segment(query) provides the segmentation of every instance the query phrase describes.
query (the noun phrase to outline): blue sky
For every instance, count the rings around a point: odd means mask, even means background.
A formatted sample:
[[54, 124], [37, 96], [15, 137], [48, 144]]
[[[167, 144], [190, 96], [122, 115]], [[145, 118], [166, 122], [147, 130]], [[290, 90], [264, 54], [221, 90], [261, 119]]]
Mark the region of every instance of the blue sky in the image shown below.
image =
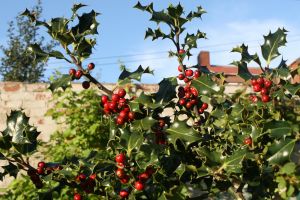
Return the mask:
[[[70, 9], [74, 3], [81, 3], [89, 5], [82, 10], [87, 12], [93, 9], [101, 13], [98, 19], [100, 23], [99, 31], [98, 42], [91, 59], [86, 61], [86, 64], [91, 61], [95, 63], [96, 67], [93, 73], [101, 82], [116, 82], [119, 72], [119, 63], [124, 63], [129, 69], [134, 69], [140, 65], [149, 66], [156, 71], [154, 77], [149, 75], [145, 76], [144, 82], [149, 83], [156, 83], [166, 76], [177, 75], [177, 65], [175, 60], [169, 59], [166, 52], [174, 48], [169, 41], [156, 41], [152, 42], [150, 39], [144, 40], [145, 29], [148, 27], [156, 28], [156, 24], [149, 21], [150, 15], [132, 8], [138, 1], [126, 0], [84, 0], [80, 1], [62, 0], [43, 0], [43, 18], [48, 20], [53, 17], [66, 16], [70, 16]], [[208, 40], [200, 40], [198, 43], [199, 48], [193, 52], [194, 54], [186, 64], [196, 64], [196, 55], [202, 50], [209, 50], [212, 64], [228, 65], [235, 59], [239, 59], [238, 55], [230, 52], [233, 47], [244, 42], [249, 45], [250, 52], [254, 52], [259, 50], [259, 46], [262, 42], [262, 35], [267, 34], [270, 30], [274, 31], [279, 27], [284, 27], [289, 31], [287, 47], [281, 49], [283, 56], [290, 63], [300, 56], [300, 16], [299, 14], [300, 0], [228, 0], [224, 1], [216, 0], [181, 0], [181, 4], [185, 7], [186, 11], [195, 10], [196, 6], [201, 5], [208, 13], [202, 16], [202, 20], [195, 20], [188, 27], [188, 31], [192, 33], [199, 29], [207, 33]], [[5, 2], [0, 8], [0, 24], [2, 28], [0, 30], [0, 44], [6, 45], [7, 36], [6, 31], [8, 26], [8, 22], [27, 8], [31, 8], [35, 4], [34, 0], [10, 0]], [[62, 72], [67, 72], [70, 67], [70, 65], [60, 60], [50, 60], [46, 73], [46, 80], [55, 68]], [[176, 4], [180, 1], [153, 0], [155, 9], [160, 10], [167, 7], [169, 3]], [[146, 0], [140, 0], [143, 5], [152, 1]], [[137, 55], [135, 56], [123, 56], [125, 55]]]

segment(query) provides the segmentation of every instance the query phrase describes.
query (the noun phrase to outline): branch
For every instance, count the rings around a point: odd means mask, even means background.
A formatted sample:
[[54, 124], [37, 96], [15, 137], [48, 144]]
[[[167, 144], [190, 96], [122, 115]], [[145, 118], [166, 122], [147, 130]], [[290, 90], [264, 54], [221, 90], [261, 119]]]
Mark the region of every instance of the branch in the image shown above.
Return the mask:
[[[84, 73], [84, 76], [90, 80], [90, 82], [94, 83], [99, 89], [103, 91], [110, 96], [114, 93], [99, 82], [92, 76], [88, 73]], [[81, 62], [77, 61], [77, 60], [74, 56], [70, 54], [70, 56], [73, 62], [80, 70], [84, 71], [83, 66], [82, 68]]]

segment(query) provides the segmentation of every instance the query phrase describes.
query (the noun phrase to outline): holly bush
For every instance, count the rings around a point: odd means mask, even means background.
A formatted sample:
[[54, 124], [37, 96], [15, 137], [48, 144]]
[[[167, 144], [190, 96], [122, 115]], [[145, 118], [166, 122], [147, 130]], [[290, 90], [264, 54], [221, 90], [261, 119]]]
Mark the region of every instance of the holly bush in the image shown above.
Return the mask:
[[[199, 30], [191, 35], [184, 26], [207, 12], [201, 7], [197, 7], [195, 11], [185, 12], [181, 4], [173, 5], [162, 11], [155, 11], [153, 4], [143, 5], [139, 2], [134, 7], [151, 15], [150, 21], [157, 23], [156, 29], [148, 28], [145, 37], [153, 40], [164, 39], [170, 40], [175, 48], [169, 51], [169, 56], [178, 58], [179, 67], [175, 66], [179, 72], [178, 77], [166, 77], [160, 82], [158, 91], [154, 93], [147, 93], [143, 91], [133, 92], [126, 87], [140, 81], [143, 74], [153, 72], [148, 68], [139, 66], [137, 70], [129, 71], [124, 66], [115, 87], [111, 90], [105, 87], [93, 77], [92, 72], [96, 66], [92, 63], [85, 64], [85, 59], [89, 58], [95, 45], [98, 25], [97, 18], [98, 13], [93, 10], [88, 13], [78, 14], [83, 4], [74, 4], [70, 18], [54, 18], [47, 22], [37, 20], [32, 12], [26, 10], [23, 14], [29, 17], [36, 26], [44, 26], [51, 37], [60, 43], [63, 51], [44, 52], [37, 43], [28, 47], [38, 61], [53, 57], [73, 64], [78, 69], [72, 68], [69, 73], [53, 80], [49, 87], [53, 91], [64, 91], [69, 87], [71, 80], [85, 78], [81, 85], [87, 90], [92, 83], [103, 93], [98, 104], [100, 121], [86, 121], [91, 124], [108, 123], [108, 129], [99, 130], [99, 143], [88, 155], [84, 156], [77, 152], [72, 155], [54, 163], [41, 161], [37, 166], [30, 166], [29, 158], [35, 151], [38, 143], [36, 139], [39, 134], [36, 129], [28, 124], [28, 117], [20, 111], [13, 111], [8, 118], [8, 127], [2, 134], [0, 145], [2, 150], [1, 159], [8, 161], [8, 165], [3, 167], [4, 171], [1, 175], [8, 175], [16, 176], [21, 169], [25, 170], [37, 189], [40, 189], [40, 198], [50, 198], [64, 187], [73, 191], [74, 199], [90, 198], [90, 195], [103, 199], [225, 199], [286, 199], [290, 197], [299, 197], [299, 130], [299, 95], [300, 85], [291, 81], [293, 77], [299, 73], [299, 68], [291, 70], [283, 59], [277, 64], [277, 59], [280, 55], [279, 49], [286, 44], [287, 32], [283, 27], [265, 36], [260, 53], [251, 54], [245, 44], [233, 48], [232, 52], [239, 53], [242, 57], [233, 63], [238, 68], [238, 75], [245, 80], [245, 87], [252, 87], [250, 92], [246, 89], [237, 91], [231, 96], [224, 92], [227, 86], [224, 73], [212, 73], [203, 65], [186, 66], [185, 62], [191, 55], [191, 50], [197, 47], [197, 40], [206, 38], [206, 34]], [[252, 75], [248, 68], [249, 63], [256, 63], [263, 72], [259, 75]], [[83, 131], [80, 127], [75, 127], [76, 135]], [[82, 122], [72, 124], [76, 126], [85, 121], [86, 116], [82, 116]], [[62, 104], [62, 110], [71, 105]], [[87, 107], [91, 99], [86, 99]]]

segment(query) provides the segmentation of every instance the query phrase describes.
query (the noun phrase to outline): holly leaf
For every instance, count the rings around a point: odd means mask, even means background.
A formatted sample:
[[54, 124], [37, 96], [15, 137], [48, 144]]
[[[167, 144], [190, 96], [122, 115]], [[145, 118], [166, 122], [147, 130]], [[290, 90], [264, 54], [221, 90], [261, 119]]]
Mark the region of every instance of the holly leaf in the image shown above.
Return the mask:
[[122, 85], [130, 83], [134, 80], [140, 81], [143, 74], [152, 74], [153, 76], [153, 70], [150, 69], [150, 67], [145, 68], [145, 69], [140, 65], [137, 70], [136, 70], [132, 72], [128, 71], [125, 67], [126, 66], [120, 66], [124, 69], [123, 70], [120, 75], [118, 79], [118, 85]]
[[61, 89], [65, 90], [70, 87], [71, 87], [71, 79], [70, 75], [66, 74], [64, 74], [60, 76], [51, 81], [50, 86], [47, 88], [50, 89], [52, 93], [53, 92], [59, 88], [63, 88]]
[[127, 155], [130, 157], [131, 153], [133, 149], [139, 149], [142, 144], [144, 140], [143, 134], [136, 131], [130, 132], [129, 130], [125, 129], [119, 129], [121, 133], [120, 142], [123, 147], [126, 148]]
[[188, 32], [184, 40], [184, 45], [187, 45], [188, 47], [188, 49], [197, 48], [197, 40], [201, 38], [206, 38], [206, 33], [204, 33], [198, 30], [195, 36], [195, 34], [188, 34]]
[[[97, 29], [99, 24], [96, 19], [96, 17], [100, 14], [92, 10], [91, 12], [82, 14], [82, 15], [78, 17], [78, 23], [74, 28], [73, 26], [72, 31], [75, 36], [75, 37], [84, 36], [91, 34], [98, 34], [98, 33]], [[83, 6], [85, 6], [81, 4], [81, 8]]]
[[190, 143], [200, 140], [201, 138], [197, 131], [196, 131], [191, 127], [189, 127], [186, 123], [186, 121], [183, 121], [175, 120], [173, 124], [169, 127], [171, 128], [166, 129], [166, 131], [168, 134], [168, 141], [173, 144], [176, 144], [176, 140], [179, 139], [187, 143], [187, 144]]
[[82, 61], [87, 58], [92, 54], [92, 50], [96, 43], [96, 41], [95, 39], [87, 38], [83, 37], [80, 41], [80, 42], [75, 45], [74, 44], [74, 49], [75, 53], [80, 59]]
[[11, 112], [7, 119], [7, 128], [3, 131], [4, 135], [9, 135], [11, 138], [11, 143], [20, 153], [24, 154], [32, 152], [36, 149], [37, 145], [37, 137], [40, 133], [36, 130], [36, 128], [30, 125], [29, 124], [29, 117], [26, 116], [23, 112], [19, 110], [20, 111], [11, 111]]
[[174, 98], [176, 98], [176, 94], [177, 80], [175, 77], [171, 77], [167, 78], [164, 78], [159, 84], [159, 89], [157, 93], [155, 95], [155, 101], [162, 104], [162, 103], [166, 103], [170, 101]]
[[132, 128], [135, 130], [150, 130], [152, 126], [156, 123], [156, 120], [154, 119], [150, 116], [139, 120], [134, 120], [132, 123]]
[[292, 84], [288, 82], [284, 85], [284, 89], [285, 89], [293, 95], [296, 95], [300, 90], [300, 84]]
[[261, 49], [263, 57], [266, 60], [267, 64], [268, 65], [269, 65], [271, 61], [280, 55], [278, 49], [283, 46], [287, 43], [286, 36], [287, 36], [287, 32], [283, 27], [281, 30], [279, 27], [277, 31], [273, 33], [271, 32], [266, 36], [264, 36], [264, 40], [265, 40], [263, 45], [261, 45]]
[[242, 167], [241, 169], [242, 162], [245, 158], [249, 159], [249, 158], [253, 157], [248, 151], [247, 149], [241, 149], [236, 151], [230, 156], [225, 159], [221, 167], [221, 169], [223, 169], [228, 173], [241, 173], [242, 171]]
[[247, 81], [248, 80], [252, 78], [253, 76], [248, 69], [247, 63], [238, 61], [234, 61], [232, 64], [238, 67], [238, 76], [239, 76], [245, 80]]
[[78, 4], [74, 4], [72, 8], [72, 12], [75, 13], [81, 8], [87, 6], [85, 5], [80, 3]]
[[208, 95], [215, 94], [219, 92], [220, 92], [221, 88], [211, 79], [210, 75], [203, 74], [197, 79], [192, 80], [192, 82], [191, 86], [195, 87], [198, 90], [199, 94]]
[[2, 166], [3, 169], [5, 174], [9, 174], [9, 175], [14, 177], [15, 178], [16, 178], [19, 171], [19, 168], [15, 165], [13, 163], [9, 162], [9, 164], [5, 166]]
[[261, 65], [261, 63], [259, 58], [257, 54], [251, 55], [248, 51], [248, 46], [247, 46], [244, 44], [240, 45], [242, 46], [238, 46], [234, 48], [233, 48], [231, 52], [237, 52], [241, 54], [241, 60], [239, 61], [243, 62], [250, 63], [248, 62], [255, 61], [260, 67]]
[[186, 19], [190, 21], [194, 18], [201, 18], [201, 16], [205, 13], [207, 12], [200, 6], [198, 8], [197, 6], [197, 11], [192, 11], [187, 15]]
[[159, 38], [165, 39], [166, 38], [171, 38], [172, 33], [171, 35], [168, 35], [162, 32], [160, 28], [154, 30], [154, 31], [150, 28], [148, 28], [145, 35], [145, 39], [149, 37], [152, 37], [152, 41], [153, 41]]
[[264, 128], [269, 135], [277, 139], [279, 139], [286, 136], [290, 135], [292, 130], [291, 127], [291, 125], [286, 121], [272, 121], [265, 124]]
[[284, 139], [286, 140], [281, 140], [273, 143], [269, 148], [269, 151], [270, 157], [267, 159], [271, 165], [278, 164], [276, 165], [280, 165], [288, 161], [290, 161], [290, 157], [293, 150], [295, 146], [296, 140], [297, 139]]

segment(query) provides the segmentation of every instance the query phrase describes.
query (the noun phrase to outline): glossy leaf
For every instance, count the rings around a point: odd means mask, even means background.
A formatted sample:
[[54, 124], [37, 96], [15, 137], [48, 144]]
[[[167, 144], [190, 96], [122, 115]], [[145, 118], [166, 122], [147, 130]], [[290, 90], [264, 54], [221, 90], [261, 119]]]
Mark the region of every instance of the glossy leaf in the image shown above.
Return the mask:
[[66, 74], [64, 74], [51, 81], [49, 88], [48, 86], [48, 90], [49, 89], [53, 92], [59, 88], [63, 88], [61, 89], [65, 90], [69, 87], [71, 86], [71, 79], [70, 75]]
[[175, 144], [176, 144], [176, 140], [179, 139], [188, 143], [191, 143], [197, 141], [201, 139], [200, 135], [191, 127], [188, 126], [185, 121], [180, 121], [176, 120], [166, 131], [168, 134], [168, 139], [170, 143]]
[[155, 93], [155, 98], [156, 102], [162, 103], [166, 103], [170, 101], [177, 96], [176, 95], [177, 80], [175, 77], [171, 77], [169, 78], [164, 78], [159, 84], [159, 89], [157, 93]]
[[143, 74], [152, 74], [153, 76], [153, 71], [148, 67], [144, 69], [141, 65], [140, 65], [137, 70], [136, 70], [132, 72], [128, 71], [125, 67], [126, 66], [122, 66], [123, 69], [118, 79], [118, 84], [121, 85], [122, 85], [133, 82], [131, 81], [133, 80], [140, 81]]
[[286, 121], [272, 121], [265, 124], [264, 129], [269, 133], [271, 137], [273, 137], [277, 139], [285, 137], [291, 134], [292, 128], [291, 130], [291, 125]]
[[271, 164], [275, 164], [279, 165], [285, 162], [290, 160], [290, 156], [295, 146], [296, 139], [286, 139], [285, 140], [281, 140], [276, 142], [269, 147], [269, 152], [271, 156], [268, 159], [269, 163]]
[[195, 87], [198, 90], [199, 94], [208, 95], [214, 94], [219, 92], [221, 90], [220, 86], [217, 85], [216, 82], [213, 81], [209, 75], [203, 75], [198, 78], [199, 79], [192, 80], [192, 82], [191, 86]]
[[267, 64], [268, 65], [269, 65], [271, 61], [280, 55], [279, 51], [278, 50], [280, 47], [285, 46], [286, 42], [287, 31], [283, 28], [281, 29], [279, 28], [276, 32], [272, 33], [271, 32], [266, 36], [264, 36], [264, 40], [265, 40], [263, 45], [261, 45], [261, 49], [263, 57], [266, 60]]
[[141, 146], [144, 139], [143, 135], [141, 133], [133, 132], [128, 131], [130, 130], [124, 129], [120, 129], [121, 133], [121, 138], [120, 136], [121, 143], [126, 149], [128, 157], [129, 156], [130, 156], [133, 149], [139, 149], [140, 145]]

